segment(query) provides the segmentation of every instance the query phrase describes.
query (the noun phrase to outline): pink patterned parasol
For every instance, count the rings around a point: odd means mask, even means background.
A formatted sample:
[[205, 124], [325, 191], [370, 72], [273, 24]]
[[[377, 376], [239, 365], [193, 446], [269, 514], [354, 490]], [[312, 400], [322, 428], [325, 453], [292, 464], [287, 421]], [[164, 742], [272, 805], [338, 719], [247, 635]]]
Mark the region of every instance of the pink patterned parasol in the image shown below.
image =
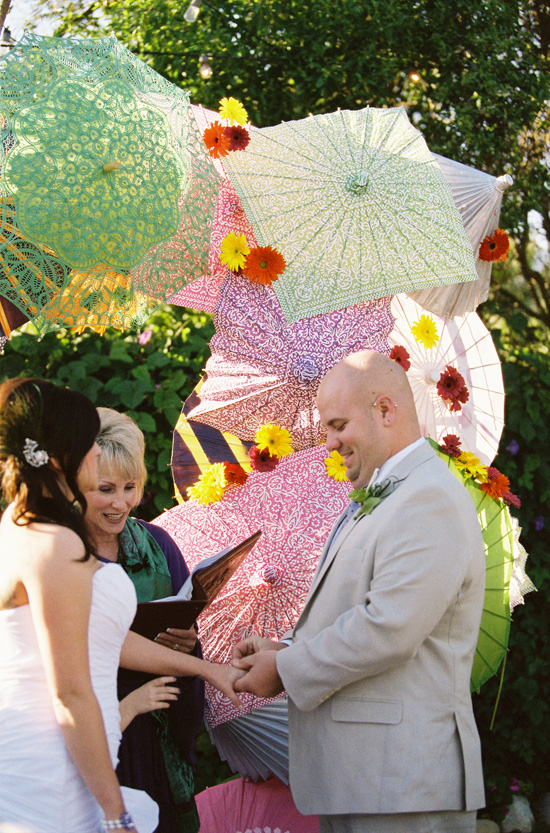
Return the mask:
[[205, 790], [196, 796], [201, 825], [201, 833], [219, 833], [223, 831], [230, 833], [255, 833], [259, 832], [268, 833], [319, 833], [319, 822], [317, 816], [303, 816], [296, 808], [289, 787], [276, 778], [271, 778], [265, 782], [257, 784], [239, 779], [233, 780]]
[[[260, 528], [263, 534], [257, 545], [221, 593], [199, 618], [200, 637], [204, 655], [208, 660], [228, 662], [233, 643], [253, 633], [277, 639], [295, 624], [305, 599], [325, 541], [334, 521], [347, 505], [351, 487], [348, 481], [338, 482], [327, 476], [324, 460], [328, 453], [323, 445], [283, 457], [272, 472], [252, 472], [244, 486], [228, 488], [224, 498], [206, 507], [191, 500], [164, 513], [154, 522], [168, 531], [176, 541], [190, 569], [201, 560], [226, 546], [237, 543]], [[211, 727], [238, 716], [240, 712], [220, 693], [207, 685], [207, 719]], [[243, 698], [248, 712], [267, 702], [246, 694]]]
[[[222, 158], [214, 158], [212, 161], [217, 171], [223, 179], [222, 186], [219, 192], [211, 233], [208, 266], [208, 272], [189, 283], [170, 298], [169, 303], [189, 308], [213, 313], [220, 289], [227, 270], [220, 262], [219, 253], [221, 243], [226, 235], [232, 232], [245, 235], [249, 246], [256, 246], [257, 242], [252, 227], [247, 218], [241, 203], [233, 186], [227, 177]], [[219, 113], [205, 108], [201, 105], [190, 105], [200, 134], [215, 121], [220, 119]]]
[[238, 234], [244, 234], [249, 246], [253, 247], [257, 245], [256, 238], [239, 199], [232, 184], [228, 180], [224, 180], [221, 186], [215, 211], [210, 240], [208, 267], [210, 274], [203, 275], [185, 286], [170, 298], [170, 303], [177, 305], [209, 312], [214, 312], [221, 285], [227, 273], [227, 269], [220, 261], [220, 246], [225, 236], [231, 232]]
[[259, 425], [271, 422], [283, 425], [291, 432], [295, 451], [319, 444], [324, 438], [315, 402], [316, 393], [321, 379], [336, 363], [357, 350], [368, 349], [389, 353], [388, 337], [394, 322], [390, 309], [391, 297], [375, 300], [287, 324], [273, 288], [253, 283], [242, 275], [228, 273], [218, 300], [214, 320], [216, 332], [211, 341], [212, 355], [206, 366], [207, 377], [201, 389], [201, 402], [187, 414], [190, 419], [236, 435], [242, 440], [253, 440]]

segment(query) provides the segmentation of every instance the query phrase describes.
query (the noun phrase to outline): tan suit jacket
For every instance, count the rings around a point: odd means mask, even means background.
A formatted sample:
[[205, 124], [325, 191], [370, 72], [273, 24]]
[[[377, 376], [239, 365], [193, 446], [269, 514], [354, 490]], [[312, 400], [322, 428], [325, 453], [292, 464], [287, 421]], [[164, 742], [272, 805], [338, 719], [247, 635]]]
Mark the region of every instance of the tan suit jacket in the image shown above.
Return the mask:
[[413, 451], [392, 470], [389, 478], [398, 481], [394, 491], [368, 515], [348, 522], [322, 557], [302, 613], [293, 632], [293, 644], [277, 654], [277, 668], [289, 696], [290, 778], [294, 800], [303, 814], [395, 813], [474, 809], [484, 806], [480, 745], [472, 710], [469, 683], [484, 598], [484, 550], [477, 514], [467, 492], [427, 443]]

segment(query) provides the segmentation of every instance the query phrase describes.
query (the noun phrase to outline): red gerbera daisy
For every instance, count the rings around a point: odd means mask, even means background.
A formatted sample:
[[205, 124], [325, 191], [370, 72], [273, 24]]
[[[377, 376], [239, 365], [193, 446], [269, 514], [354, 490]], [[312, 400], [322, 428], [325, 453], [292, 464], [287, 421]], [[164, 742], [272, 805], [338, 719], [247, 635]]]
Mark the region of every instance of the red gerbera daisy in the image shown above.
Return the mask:
[[489, 262], [506, 259], [510, 246], [508, 235], [504, 230], [497, 228], [493, 234], [486, 236], [480, 245], [479, 256], [481, 260]]
[[482, 490], [488, 494], [491, 497], [497, 500], [503, 497], [504, 494], [508, 494], [510, 482], [506, 476], [499, 472], [499, 470], [494, 467], [488, 467], [487, 470], [488, 481], [480, 484]]
[[510, 492], [505, 492], [502, 496], [503, 501], [508, 505], [512, 505], [517, 508], [521, 508], [521, 502], [520, 498], [516, 495]]
[[244, 485], [248, 477], [247, 473], [241, 465], [224, 462], [224, 472], [228, 485]]
[[461, 450], [460, 446], [461, 440], [457, 435], [449, 434], [442, 438], [442, 443], [438, 446], [443, 452], [448, 454], [453, 457], [457, 458], [461, 455]]
[[271, 471], [278, 465], [279, 459], [276, 455], [271, 455], [267, 448], [260, 451], [256, 446], [252, 446], [249, 452], [249, 456], [253, 470], [263, 472]]
[[218, 158], [228, 154], [230, 140], [225, 134], [225, 127], [215, 120], [203, 133], [203, 138], [210, 155], [214, 158]]
[[224, 134], [229, 140], [228, 150], [231, 151], [244, 150], [249, 143], [250, 139], [248, 131], [243, 127], [237, 124], [232, 126], [226, 126], [224, 129]]
[[454, 368], [449, 364], [445, 369], [441, 374], [436, 386], [437, 392], [448, 405], [451, 411], [460, 411], [462, 408], [462, 404], [469, 400], [469, 393], [462, 375]]
[[276, 280], [286, 267], [286, 262], [283, 256], [275, 249], [270, 246], [259, 246], [252, 249], [247, 257], [246, 262], [242, 269], [243, 273], [251, 280], [262, 284], [269, 285]]
[[405, 347], [399, 345], [395, 345], [392, 349], [389, 357], [397, 363], [401, 365], [405, 371], [408, 371], [411, 365], [410, 356], [408, 352]]

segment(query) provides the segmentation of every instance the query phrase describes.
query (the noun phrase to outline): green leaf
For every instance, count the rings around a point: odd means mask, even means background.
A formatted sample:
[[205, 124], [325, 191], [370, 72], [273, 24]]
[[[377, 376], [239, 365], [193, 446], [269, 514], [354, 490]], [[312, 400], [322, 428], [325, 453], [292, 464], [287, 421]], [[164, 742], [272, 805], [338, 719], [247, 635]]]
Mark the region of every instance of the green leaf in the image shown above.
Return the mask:
[[142, 402], [150, 387], [148, 380], [139, 380], [133, 381], [128, 380], [120, 382], [118, 390], [122, 403], [128, 408], [137, 408]]
[[140, 428], [146, 436], [150, 433], [154, 433], [156, 430], [156, 423], [155, 419], [151, 414], [143, 412], [138, 412], [134, 414], [133, 413], [133, 417]]
[[109, 358], [113, 361], [121, 361], [128, 364], [134, 364], [137, 358], [137, 355], [131, 355], [128, 350], [128, 346], [124, 341], [118, 340], [111, 343], [109, 354]]
[[181, 411], [182, 401], [179, 395], [172, 390], [168, 385], [164, 384], [159, 389], [155, 391], [154, 398], [154, 403], [155, 407], [164, 411], [169, 408], [176, 409], [178, 413]]

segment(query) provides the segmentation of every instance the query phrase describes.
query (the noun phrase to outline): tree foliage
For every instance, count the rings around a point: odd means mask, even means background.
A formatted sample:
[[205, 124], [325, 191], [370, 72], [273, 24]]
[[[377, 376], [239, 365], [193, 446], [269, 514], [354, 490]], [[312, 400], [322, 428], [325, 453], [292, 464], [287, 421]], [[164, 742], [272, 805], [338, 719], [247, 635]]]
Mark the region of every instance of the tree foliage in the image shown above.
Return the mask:
[[148, 475], [144, 500], [137, 514], [147, 521], [176, 504], [170, 466], [173, 429], [181, 412], [182, 402], [196, 385], [209, 353], [208, 343], [213, 333], [211, 316], [190, 313], [178, 307], [161, 307], [148, 321], [144, 331], [152, 333], [143, 345], [137, 333], [126, 334], [109, 328], [103, 336], [89, 330], [78, 336], [63, 330], [48, 333], [39, 341], [31, 324], [13, 335], [5, 346], [0, 365], [0, 380], [18, 376], [38, 376], [78, 390], [90, 397], [96, 406], [110, 407], [123, 411], [136, 420], [146, 437], [146, 464]]

